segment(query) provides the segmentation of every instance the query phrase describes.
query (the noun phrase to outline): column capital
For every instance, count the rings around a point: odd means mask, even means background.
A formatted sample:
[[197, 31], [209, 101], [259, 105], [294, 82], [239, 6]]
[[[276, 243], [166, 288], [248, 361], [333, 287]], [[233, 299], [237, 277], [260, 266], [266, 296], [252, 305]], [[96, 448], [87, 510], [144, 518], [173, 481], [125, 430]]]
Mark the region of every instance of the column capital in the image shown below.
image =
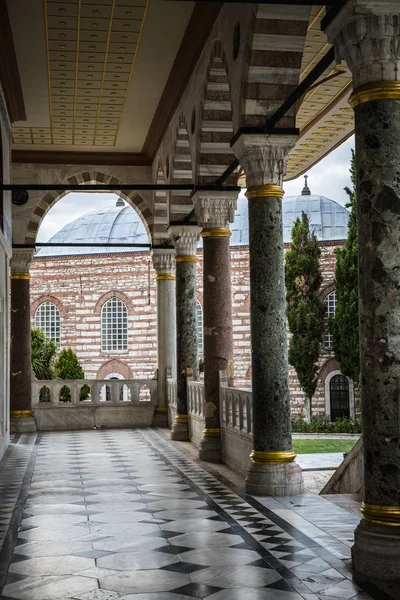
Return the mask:
[[202, 228], [196, 225], [181, 224], [177, 225], [171, 225], [168, 229], [168, 233], [169, 233], [176, 250], [176, 261], [181, 262], [186, 259], [190, 262], [194, 262], [197, 260], [196, 255], [197, 244], [200, 238], [200, 233]]
[[398, 82], [400, 67], [400, 0], [350, 0], [339, 12], [325, 30], [329, 42], [334, 45], [337, 62], [345, 60], [353, 75], [353, 87], [356, 92], [364, 86], [382, 82]]
[[34, 254], [35, 250], [28, 248], [13, 248], [11, 260], [10, 259], [11, 278], [17, 279], [18, 278], [22, 278], [29, 279], [29, 273], [30, 267]]
[[237, 204], [238, 191], [225, 192], [211, 191], [196, 191], [193, 198], [196, 217], [198, 222], [202, 225], [203, 229], [211, 230], [212, 229], [226, 230], [229, 235], [229, 223], [234, 223], [234, 217]]
[[175, 249], [153, 249], [151, 253], [153, 264], [155, 270], [157, 275], [157, 280], [168, 279], [175, 279], [175, 256], [176, 252]]
[[233, 149], [238, 159], [246, 174], [247, 186], [248, 190], [254, 187], [267, 186], [282, 186], [284, 176], [286, 173], [290, 152], [295, 145], [297, 139], [297, 135], [265, 134], [243, 134], [234, 142]]

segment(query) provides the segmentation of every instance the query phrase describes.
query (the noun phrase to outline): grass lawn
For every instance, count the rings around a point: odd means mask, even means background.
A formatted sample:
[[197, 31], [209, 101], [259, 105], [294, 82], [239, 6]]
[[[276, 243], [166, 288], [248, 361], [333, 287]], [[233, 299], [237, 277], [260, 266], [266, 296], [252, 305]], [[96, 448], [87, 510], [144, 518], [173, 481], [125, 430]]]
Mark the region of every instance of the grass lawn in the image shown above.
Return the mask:
[[293, 439], [293, 449], [295, 453], [300, 454], [322, 453], [341, 452], [349, 452], [355, 444], [357, 440], [335, 439]]

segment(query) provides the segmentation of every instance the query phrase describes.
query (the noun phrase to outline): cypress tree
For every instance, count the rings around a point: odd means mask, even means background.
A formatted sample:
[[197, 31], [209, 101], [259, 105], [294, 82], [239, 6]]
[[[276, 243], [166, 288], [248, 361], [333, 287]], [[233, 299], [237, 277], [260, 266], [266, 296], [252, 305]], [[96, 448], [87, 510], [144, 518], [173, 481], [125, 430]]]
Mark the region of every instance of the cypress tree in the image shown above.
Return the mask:
[[340, 363], [342, 373], [352, 379], [355, 383], [359, 382], [360, 365], [359, 358], [359, 325], [358, 302], [358, 245], [356, 211], [355, 170], [355, 156], [353, 150], [350, 169], [351, 179], [353, 185], [352, 190], [346, 186], [345, 190], [349, 197], [349, 203], [345, 206], [351, 209], [348, 225], [348, 236], [342, 248], [336, 249], [336, 264], [334, 277], [336, 289], [337, 300], [335, 316], [330, 323], [330, 329], [333, 339], [333, 348], [336, 358]]
[[295, 368], [299, 382], [308, 399], [309, 406], [308, 417], [312, 417], [311, 400], [315, 392], [318, 380], [318, 361], [324, 325], [325, 304], [320, 298], [319, 294], [322, 278], [319, 261], [321, 252], [315, 233], [311, 230], [308, 216], [303, 211], [301, 219], [297, 219], [292, 229], [292, 239], [290, 248], [286, 255], [285, 266], [287, 313], [288, 325], [292, 335], [289, 344], [289, 363]]

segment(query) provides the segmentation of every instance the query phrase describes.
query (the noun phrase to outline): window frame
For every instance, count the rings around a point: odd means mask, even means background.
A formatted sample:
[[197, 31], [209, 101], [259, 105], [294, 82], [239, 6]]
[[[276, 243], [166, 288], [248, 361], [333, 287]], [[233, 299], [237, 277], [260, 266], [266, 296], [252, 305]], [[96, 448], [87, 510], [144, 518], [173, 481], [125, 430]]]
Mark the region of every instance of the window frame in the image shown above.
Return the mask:
[[199, 300], [197, 298], [196, 303], [196, 327], [197, 337], [198, 351], [203, 354], [204, 351], [204, 317], [203, 308]]
[[100, 348], [102, 354], [125, 354], [129, 352], [128, 320], [129, 316], [127, 305], [117, 296], [113, 296], [104, 302], [101, 308], [100, 315]]
[[[326, 306], [325, 319], [325, 324], [323, 333], [322, 338], [322, 343], [324, 350], [328, 351], [332, 351], [333, 347], [333, 338], [332, 334], [328, 331], [328, 324], [329, 320], [335, 317], [336, 310], [337, 304], [337, 293], [335, 288], [327, 294], [323, 300]], [[332, 298], [332, 302], [330, 302], [329, 298]]]
[[[57, 344], [57, 348], [61, 349], [61, 314], [60, 310], [56, 304], [50, 300], [45, 300], [39, 304], [35, 311], [34, 318], [34, 326], [39, 329], [45, 334], [47, 338], [53, 341]], [[47, 322], [52, 316], [55, 317], [56, 321], [54, 325], [51, 321], [49, 325]], [[55, 335], [51, 334], [54, 328]]]

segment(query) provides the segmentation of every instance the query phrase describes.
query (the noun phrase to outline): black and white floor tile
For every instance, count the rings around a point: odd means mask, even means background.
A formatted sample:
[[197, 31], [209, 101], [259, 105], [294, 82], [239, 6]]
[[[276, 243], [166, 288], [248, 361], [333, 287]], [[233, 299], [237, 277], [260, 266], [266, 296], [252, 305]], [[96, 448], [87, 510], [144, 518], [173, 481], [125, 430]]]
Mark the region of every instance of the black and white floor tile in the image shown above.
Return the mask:
[[[16, 439], [0, 466], [0, 527], [5, 530], [6, 542], [0, 552], [0, 596], [5, 600], [191, 600], [196, 597], [214, 600], [370, 600], [369, 596], [352, 582], [350, 569], [345, 559], [350, 523], [342, 522], [342, 530], [326, 531], [316, 523], [310, 523], [310, 531], [304, 531], [304, 511], [310, 507], [301, 499], [256, 499], [244, 495], [215, 471], [190, 458], [153, 429], [116, 431], [92, 431], [38, 434]], [[318, 517], [330, 502], [318, 499], [311, 508]], [[334, 510], [346, 511], [332, 505]]]

